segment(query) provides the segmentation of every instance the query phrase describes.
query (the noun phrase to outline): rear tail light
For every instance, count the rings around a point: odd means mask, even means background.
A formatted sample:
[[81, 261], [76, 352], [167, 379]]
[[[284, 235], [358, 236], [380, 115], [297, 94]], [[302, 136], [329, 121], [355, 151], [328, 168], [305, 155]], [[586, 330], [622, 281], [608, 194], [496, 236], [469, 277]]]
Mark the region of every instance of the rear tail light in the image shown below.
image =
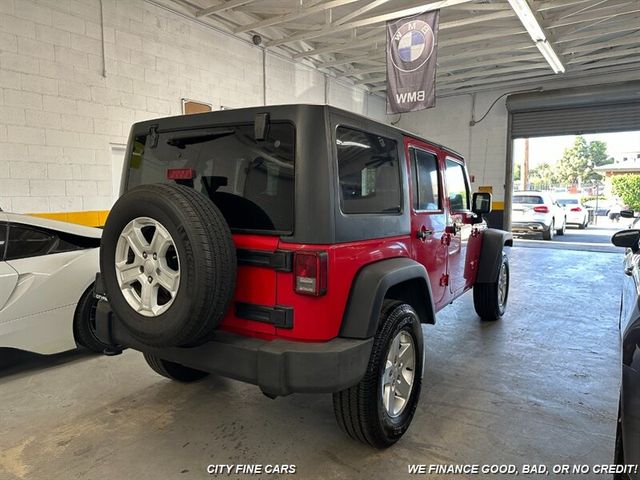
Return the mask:
[[569, 210], [572, 212], [581, 212], [582, 210], [582, 208], [580, 207], [574, 207]]
[[327, 252], [305, 252], [295, 254], [294, 266], [295, 284], [295, 291], [300, 294], [319, 296], [326, 294], [327, 284]]
[[190, 180], [195, 177], [195, 173], [194, 169], [190, 168], [172, 168], [167, 170], [167, 180]]
[[549, 213], [549, 208], [546, 206], [536, 206], [538, 207], [534, 207], [533, 210], [538, 213]]

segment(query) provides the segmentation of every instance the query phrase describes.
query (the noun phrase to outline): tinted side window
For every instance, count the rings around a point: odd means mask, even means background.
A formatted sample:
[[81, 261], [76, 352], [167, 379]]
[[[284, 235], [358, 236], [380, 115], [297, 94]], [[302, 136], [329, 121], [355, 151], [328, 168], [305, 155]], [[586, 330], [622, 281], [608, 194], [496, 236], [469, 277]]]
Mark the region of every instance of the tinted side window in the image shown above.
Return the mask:
[[416, 149], [411, 149], [411, 162], [412, 174], [414, 179], [413, 198], [414, 209], [421, 211], [436, 211], [441, 209], [439, 187], [439, 179], [437, 159], [435, 155]]
[[337, 142], [338, 170], [342, 211], [348, 214], [371, 213], [397, 213], [401, 211], [400, 172], [396, 142], [390, 139], [344, 127], [337, 127]]
[[447, 160], [446, 165], [446, 176], [447, 190], [450, 202], [450, 207], [452, 211], [469, 210], [469, 198], [467, 182], [465, 172], [462, 165], [452, 160]]
[[48, 254], [57, 242], [57, 237], [50, 233], [26, 227], [11, 225], [9, 229], [9, 235], [6, 256], [6, 260], [12, 260]]
[[4, 223], [0, 223], [0, 261], [4, 259], [5, 252], [6, 246], [6, 241], [7, 225]]

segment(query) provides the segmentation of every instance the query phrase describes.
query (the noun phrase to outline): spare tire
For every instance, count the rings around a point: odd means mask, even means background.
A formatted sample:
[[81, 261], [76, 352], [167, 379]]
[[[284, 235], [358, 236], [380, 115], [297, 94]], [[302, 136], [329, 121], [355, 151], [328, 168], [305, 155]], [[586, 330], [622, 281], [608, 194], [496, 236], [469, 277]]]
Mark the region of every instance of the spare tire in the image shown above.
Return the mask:
[[191, 188], [179, 185], [149, 184], [133, 188], [116, 202], [109, 215], [102, 236], [100, 256], [101, 273], [113, 311], [130, 333], [139, 341], [150, 346], [164, 347], [197, 345], [209, 338], [227, 311], [235, 287], [236, 271], [236, 254], [229, 227], [219, 210], [210, 200]]

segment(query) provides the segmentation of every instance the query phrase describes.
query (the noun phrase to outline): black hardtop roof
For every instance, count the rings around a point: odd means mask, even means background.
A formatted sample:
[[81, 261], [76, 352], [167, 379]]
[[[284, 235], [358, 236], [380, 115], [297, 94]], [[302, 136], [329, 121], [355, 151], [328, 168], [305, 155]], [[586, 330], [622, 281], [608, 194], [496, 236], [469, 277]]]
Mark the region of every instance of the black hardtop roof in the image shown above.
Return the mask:
[[272, 105], [229, 109], [195, 114], [156, 118], [135, 123], [132, 129], [138, 132], [146, 130], [155, 125], [159, 125], [162, 130], [193, 128], [201, 127], [209, 122], [217, 124], [224, 123], [238, 123], [245, 122], [256, 114], [261, 113], [267, 113], [276, 118], [291, 118], [303, 112], [324, 111], [328, 113], [335, 112], [344, 117], [349, 117], [360, 123], [369, 123], [384, 126], [395, 131], [399, 134], [421, 140], [462, 158], [464, 157], [458, 152], [437, 142], [432, 141], [412, 132], [345, 110], [329, 105], [307, 104], [286, 104], [284, 105]]

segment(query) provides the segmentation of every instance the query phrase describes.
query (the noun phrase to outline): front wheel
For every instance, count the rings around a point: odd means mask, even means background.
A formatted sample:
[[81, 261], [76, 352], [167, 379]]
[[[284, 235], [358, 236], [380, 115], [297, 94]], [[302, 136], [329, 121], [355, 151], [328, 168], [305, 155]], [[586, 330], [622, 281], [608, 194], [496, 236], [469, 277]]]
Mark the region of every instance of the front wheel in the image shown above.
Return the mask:
[[360, 383], [333, 395], [334, 412], [340, 428], [353, 438], [376, 448], [386, 448], [397, 442], [408, 429], [415, 413], [421, 391], [423, 346], [421, 325], [418, 316], [412, 307], [397, 301], [385, 300], [380, 317], [380, 325], [375, 339], [366, 373]]
[[494, 282], [476, 284], [473, 289], [474, 307], [478, 315], [485, 321], [497, 321], [505, 314], [509, 290], [509, 266], [507, 254], [503, 253], [501, 262], [497, 277]]
[[563, 222], [563, 224], [561, 228], [556, 230], [557, 235], [561, 236], [564, 235], [565, 235], [566, 229], [566, 217]]

